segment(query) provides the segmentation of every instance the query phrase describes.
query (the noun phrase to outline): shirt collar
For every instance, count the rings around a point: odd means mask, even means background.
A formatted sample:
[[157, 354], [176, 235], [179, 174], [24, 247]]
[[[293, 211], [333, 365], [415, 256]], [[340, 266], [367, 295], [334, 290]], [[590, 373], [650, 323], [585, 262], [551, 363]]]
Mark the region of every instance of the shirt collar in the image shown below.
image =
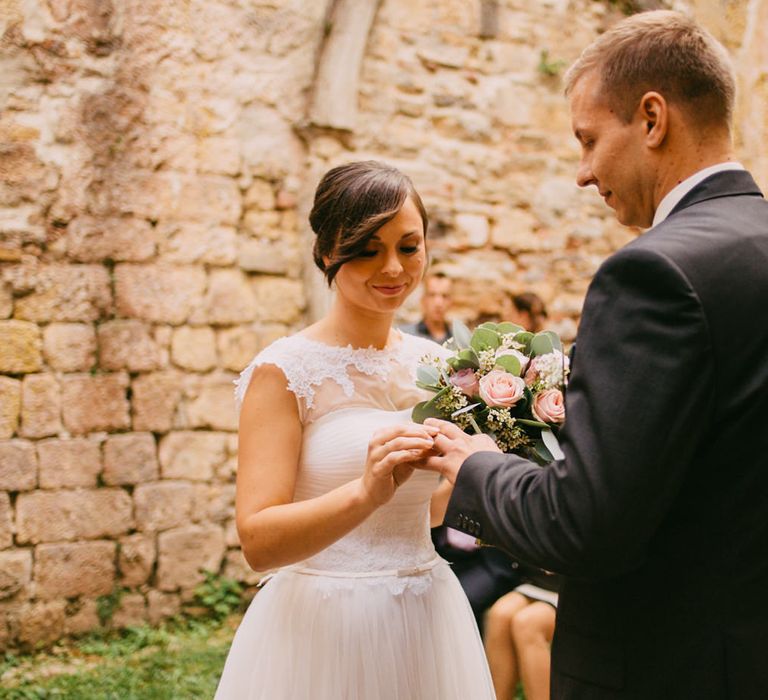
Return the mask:
[[681, 182], [666, 194], [659, 204], [654, 215], [652, 227], [654, 227], [666, 219], [675, 207], [689, 191], [705, 179], [714, 174], [721, 172], [732, 170], [745, 170], [744, 166], [737, 162], [733, 161], [729, 161], [711, 166], [700, 170]]

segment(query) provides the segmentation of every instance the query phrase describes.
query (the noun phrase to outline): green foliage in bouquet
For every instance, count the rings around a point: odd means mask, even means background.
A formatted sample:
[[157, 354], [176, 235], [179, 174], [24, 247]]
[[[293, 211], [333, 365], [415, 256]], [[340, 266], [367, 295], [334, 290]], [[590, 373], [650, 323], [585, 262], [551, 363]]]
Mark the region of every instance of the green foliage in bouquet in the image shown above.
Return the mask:
[[431, 417], [451, 421], [467, 432], [489, 434], [503, 451], [517, 454], [542, 464], [552, 462], [561, 453], [555, 436], [565, 419], [563, 395], [569, 370], [559, 335], [551, 331], [532, 333], [513, 323], [483, 323], [473, 332], [457, 320], [453, 325], [453, 336], [446, 345], [454, 354], [446, 359], [428, 357], [423, 359], [417, 370], [417, 386], [435, 394], [430, 400], [419, 403], [412, 412], [413, 420], [420, 423]]

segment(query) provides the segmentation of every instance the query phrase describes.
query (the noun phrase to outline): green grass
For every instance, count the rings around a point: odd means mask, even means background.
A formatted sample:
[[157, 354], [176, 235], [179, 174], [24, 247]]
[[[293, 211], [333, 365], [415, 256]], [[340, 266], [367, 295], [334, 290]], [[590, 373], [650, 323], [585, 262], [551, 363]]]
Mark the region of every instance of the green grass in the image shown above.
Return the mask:
[[6, 655], [4, 662], [0, 656], [0, 697], [4, 700], [42, 700], [70, 698], [80, 700], [198, 700], [213, 696], [239, 616], [233, 616], [223, 621], [209, 620], [201, 621], [191, 620], [169, 624], [162, 628], [137, 627], [114, 633], [89, 636], [71, 644], [59, 645], [53, 651], [18, 657]]

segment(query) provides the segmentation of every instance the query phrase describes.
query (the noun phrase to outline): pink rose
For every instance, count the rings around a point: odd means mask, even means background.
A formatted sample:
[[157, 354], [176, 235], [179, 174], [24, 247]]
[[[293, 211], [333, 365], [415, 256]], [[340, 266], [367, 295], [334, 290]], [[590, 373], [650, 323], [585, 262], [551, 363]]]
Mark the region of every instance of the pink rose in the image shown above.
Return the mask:
[[477, 377], [474, 370], [470, 368], [464, 368], [454, 373], [450, 378], [451, 384], [461, 390], [462, 393], [468, 396], [475, 396], [478, 394], [479, 384]]
[[522, 378], [513, 375], [503, 370], [493, 370], [479, 380], [479, 394], [482, 400], [490, 407], [498, 407], [509, 408], [515, 405], [524, 396], [525, 384]]
[[536, 394], [533, 400], [532, 411], [533, 416], [538, 420], [543, 422], [557, 424], [562, 424], [565, 419], [564, 397], [561, 391], [557, 389], [547, 389]]

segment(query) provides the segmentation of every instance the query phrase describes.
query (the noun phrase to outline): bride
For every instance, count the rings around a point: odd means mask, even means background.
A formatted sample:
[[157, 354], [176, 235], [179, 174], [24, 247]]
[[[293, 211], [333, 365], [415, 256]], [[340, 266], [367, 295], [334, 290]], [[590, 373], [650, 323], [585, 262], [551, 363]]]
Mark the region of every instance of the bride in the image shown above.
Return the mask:
[[[326, 317], [298, 334], [276, 341], [255, 358], [237, 381], [236, 396], [241, 403], [236, 508], [237, 525], [245, 558], [254, 570], [279, 569], [254, 598], [234, 638], [216, 694], [216, 700], [483, 700], [495, 697], [471, 607], [447, 563], [436, 555], [430, 539], [430, 500], [438, 485], [437, 475], [413, 467], [431, 451], [435, 430], [410, 422], [410, 408], [424, 397], [414, 383], [416, 364], [426, 354], [438, 355], [443, 349], [430, 341], [393, 330], [393, 314], [419, 283], [425, 270], [427, 214], [409, 178], [390, 166], [368, 160], [331, 169], [318, 185], [310, 221], [316, 236], [313, 258], [337, 293]], [[432, 515], [443, 518], [435, 502]]]

